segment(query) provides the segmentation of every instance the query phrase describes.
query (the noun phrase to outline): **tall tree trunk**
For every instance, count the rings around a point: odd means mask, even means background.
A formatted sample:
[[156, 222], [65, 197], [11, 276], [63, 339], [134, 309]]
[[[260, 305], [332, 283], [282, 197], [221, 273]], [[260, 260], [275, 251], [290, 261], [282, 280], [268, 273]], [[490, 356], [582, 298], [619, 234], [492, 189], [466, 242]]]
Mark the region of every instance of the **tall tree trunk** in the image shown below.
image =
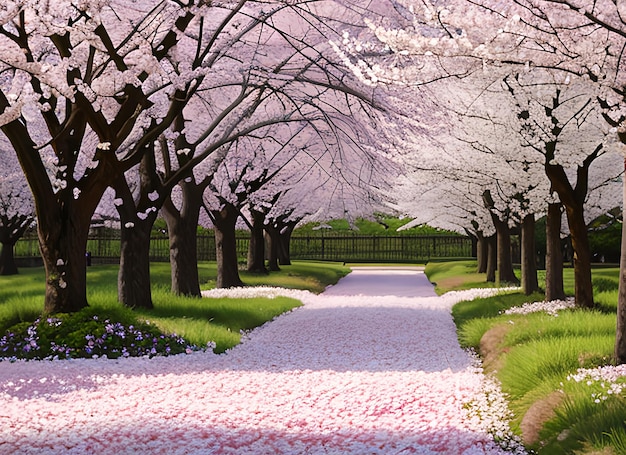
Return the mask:
[[560, 235], [561, 231], [561, 219], [562, 215], [560, 203], [552, 203], [548, 205], [548, 211], [546, 221], [546, 272], [545, 299], [548, 301], [565, 299], [565, 295], [563, 281], [563, 258]]
[[170, 247], [170, 255], [172, 290], [173, 294], [200, 297], [201, 295], [198, 271], [197, 238], [197, 229], [202, 202], [202, 191], [194, 182], [180, 182], [180, 186], [182, 190], [182, 205], [179, 211], [169, 198], [164, 205], [161, 211], [167, 224]]
[[236, 207], [229, 203], [225, 203], [223, 209], [211, 212], [215, 230], [217, 271], [216, 288], [222, 288], [239, 287], [244, 285], [240, 278], [238, 271], [238, 267], [236, 243], [236, 222], [239, 216], [239, 212]]
[[268, 269], [270, 271], [280, 271], [279, 262], [280, 236], [279, 232], [275, 227], [271, 226], [266, 226], [266, 240], [267, 238], [269, 248]]
[[121, 204], [116, 207], [120, 217], [122, 227], [121, 232], [121, 248], [120, 267], [118, 275], [118, 298], [121, 303], [131, 308], [153, 308], [151, 293], [150, 266], [150, 235], [158, 213], [164, 201], [163, 194], [164, 190], [161, 186], [159, 176], [156, 170], [156, 162], [153, 151], [143, 155], [138, 171], [139, 186], [134, 195], [127, 179], [123, 175], [115, 181], [114, 186], [117, 198], [122, 200]]
[[14, 254], [14, 249], [15, 243], [11, 242], [1, 242], [0, 253], [0, 275], [5, 276], [14, 275], [18, 274], [18, 269], [15, 261]]
[[291, 258], [290, 249], [291, 237], [296, 226], [298, 222], [290, 222], [279, 231], [278, 238], [278, 256], [280, 265], [291, 265]]
[[535, 219], [533, 213], [523, 218], [521, 229], [521, 265], [522, 287], [525, 295], [529, 295], [535, 292], [539, 289], [538, 283], [536, 258], [535, 237]]
[[496, 282], [497, 258], [497, 238], [496, 233], [486, 238], [487, 248], [487, 256], [486, 279], [487, 282]]
[[574, 265], [575, 295], [576, 306], [586, 308], [594, 308], [595, 306], [593, 295], [591, 268], [591, 255], [587, 227], [584, 218], [582, 202], [580, 205], [573, 207], [565, 207], [572, 244]]
[[516, 285], [520, 283], [514, 272], [512, 260], [511, 247], [511, 241], [510, 230], [506, 222], [500, 220], [496, 215], [492, 215], [496, 227], [497, 247], [497, 267], [500, 283], [508, 283]]
[[131, 227], [122, 226], [121, 233], [121, 247], [120, 266], [118, 274], [118, 300], [127, 307], [134, 308], [143, 308], [150, 309], [154, 307], [151, 296], [150, 265], [149, 249], [150, 245], [150, 235], [153, 222], [145, 222], [137, 222]]
[[[616, 339], [614, 351], [615, 363], [622, 364], [626, 363], [626, 222], [622, 222], [622, 227], [620, 265], [620, 273], [618, 297]], [[626, 211], [626, 180], [623, 181], [623, 207]], [[626, 158], [624, 161], [624, 169], [626, 173]]]
[[[573, 187], [564, 169], [560, 165], [550, 164], [554, 153], [546, 155], [545, 171], [552, 185], [553, 190], [557, 192], [566, 213], [572, 243], [574, 266], [575, 290], [575, 299], [577, 307], [588, 308], [595, 308], [593, 296], [591, 269], [591, 254], [587, 228], [584, 218], [584, 205], [588, 189], [588, 174], [590, 166], [602, 148], [600, 144], [595, 151], [584, 160], [583, 164], [578, 166], [577, 170], [575, 187]], [[554, 147], [552, 143], [550, 150]]]
[[477, 243], [476, 246], [477, 254], [476, 252], [477, 260], [477, 273], [487, 273], [488, 251], [488, 246], [487, 241], [483, 235], [482, 231], [476, 231], [476, 239]]
[[252, 224], [250, 241], [249, 246], [247, 268], [248, 272], [266, 274], [268, 272], [265, 266], [265, 245], [264, 228], [265, 214], [257, 210], [251, 209]]

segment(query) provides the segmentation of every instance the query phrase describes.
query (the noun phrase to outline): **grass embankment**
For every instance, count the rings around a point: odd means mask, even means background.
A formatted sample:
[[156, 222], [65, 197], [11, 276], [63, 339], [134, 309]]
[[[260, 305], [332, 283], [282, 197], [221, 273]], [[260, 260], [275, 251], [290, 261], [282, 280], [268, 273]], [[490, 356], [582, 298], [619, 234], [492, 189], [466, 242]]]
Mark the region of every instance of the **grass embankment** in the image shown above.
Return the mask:
[[[164, 333], [176, 333], [192, 345], [206, 346], [209, 341], [215, 343], [215, 352], [221, 353], [240, 342], [240, 332], [259, 326], [279, 315], [301, 305], [299, 301], [287, 297], [239, 299], [227, 298], [188, 298], [171, 294], [170, 266], [166, 263], [152, 263], [151, 270], [152, 294], [154, 306], [152, 310], [131, 310], [120, 305], [117, 301], [117, 266], [110, 265], [89, 267], [87, 279], [89, 308], [86, 312], [90, 316], [96, 313], [100, 320], [118, 321], [125, 326], [137, 325], [139, 321], [149, 321]], [[7, 329], [21, 322], [33, 322], [42, 314], [45, 278], [43, 268], [23, 268], [18, 276], [0, 277], [0, 334], [4, 334]], [[248, 285], [254, 286], [261, 285], [310, 290], [319, 294], [327, 285], [335, 283], [349, 272], [347, 268], [335, 263], [303, 262], [283, 267], [281, 271], [263, 275], [241, 273], [242, 280]], [[214, 263], [201, 263], [198, 267], [203, 290], [215, 287], [216, 267]]]
[[[514, 414], [512, 425], [515, 432], [520, 435], [528, 448], [540, 454], [626, 454], [626, 398], [621, 388], [625, 378], [596, 380], [589, 376], [576, 375], [581, 368], [593, 370], [592, 375], [598, 375], [597, 366], [610, 365], [615, 337], [618, 269], [602, 268], [593, 271], [594, 296], [599, 308], [595, 310], [567, 309], [558, 311], [556, 317], [544, 311], [523, 314], [503, 314], [508, 309], [544, 299], [542, 294], [527, 296], [516, 292], [459, 303], [452, 309], [461, 346], [474, 349], [481, 354], [486, 372], [495, 374], [509, 398], [509, 405]], [[437, 283], [438, 292], [476, 287], [485, 277], [475, 273], [476, 262], [466, 261], [455, 263], [435, 263], [427, 265], [426, 272], [431, 280]], [[566, 268], [564, 277], [566, 293], [573, 294], [573, 271]]]

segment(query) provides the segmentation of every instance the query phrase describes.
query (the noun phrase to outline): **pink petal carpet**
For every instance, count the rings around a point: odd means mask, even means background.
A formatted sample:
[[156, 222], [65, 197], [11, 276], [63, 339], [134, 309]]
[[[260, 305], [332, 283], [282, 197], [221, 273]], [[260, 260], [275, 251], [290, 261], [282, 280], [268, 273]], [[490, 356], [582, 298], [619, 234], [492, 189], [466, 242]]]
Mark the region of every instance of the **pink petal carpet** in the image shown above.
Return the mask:
[[484, 402], [484, 377], [469, 354], [459, 347], [449, 309], [455, 302], [484, 291], [451, 293], [438, 297], [420, 270], [354, 268], [353, 272], [319, 296], [303, 291], [289, 291], [272, 288], [251, 288], [207, 291], [206, 295], [289, 295], [302, 300], [305, 305], [249, 333], [241, 344], [221, 356], [209, 352], [158, 358], [100, 359], [60, 361], [0, 362], [0, 454], [448, 454], [509, 454], [493, 442], [488, 423], [467, 413], [468, 404]]

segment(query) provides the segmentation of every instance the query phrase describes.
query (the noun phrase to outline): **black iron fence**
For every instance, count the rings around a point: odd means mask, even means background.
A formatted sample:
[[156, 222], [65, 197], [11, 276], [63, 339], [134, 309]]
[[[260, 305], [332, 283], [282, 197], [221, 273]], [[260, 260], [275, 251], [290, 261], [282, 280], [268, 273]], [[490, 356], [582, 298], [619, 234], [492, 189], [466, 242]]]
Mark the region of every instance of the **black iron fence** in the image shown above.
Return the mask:
[[[313, 235], [311, 236], [293, 236], [290, 245], [292, 259], [324, 260], [346, 262], [424, 262], [433, 258], [466, 257], [472, 256], [472, 240], [466, 237], [454, 236], [413, 236], [409, 235], [387, 236], [347, 235]], [[119, 237], [98, 235], [89, 238], [87, 248], [93, 263], [113, 263], [119, 261], [120, 251]], [[37, 238], [25, 237], [16, 244], [16, 257], [27, 261], [39, 257]], [[169, 261], [169, 240], [165, 235], [151, 238], [150, 256], [152, 261]], [[215, 260], [215, 238], [211, 235], [199, 235], [198, 240], [198, 260], [203, 261]], [[238, 259], [244, 262], [247, 256], [249, 237], [244, 235], [238, 235], [236, 240]]]

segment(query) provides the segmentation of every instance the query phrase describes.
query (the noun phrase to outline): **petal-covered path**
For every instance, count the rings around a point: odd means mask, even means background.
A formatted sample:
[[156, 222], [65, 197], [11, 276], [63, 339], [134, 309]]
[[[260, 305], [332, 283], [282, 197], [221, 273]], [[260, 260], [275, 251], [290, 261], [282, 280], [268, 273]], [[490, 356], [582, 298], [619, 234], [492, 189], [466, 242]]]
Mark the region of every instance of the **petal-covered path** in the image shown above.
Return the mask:
[[451, 293], [438, 298], [421, 270], [358, 268], [319, 297], [307, 292], [257, 288], [211, 291], [206, 294], [251, 295], [285, 293], [303, 301], [305, 305], [250, 333], [247, 340], [226, 354], [198, 353], [156, 359], [88, 360], [0, 363], [0, 454], [94, 454], [99, 453], [202, 454], [502, 454], [478, 421], [466, 417], [465, 404], [480, 399], [484, 377], [471, 366], [471, 358], [459, 347], [449, 308], [469, 293]]

